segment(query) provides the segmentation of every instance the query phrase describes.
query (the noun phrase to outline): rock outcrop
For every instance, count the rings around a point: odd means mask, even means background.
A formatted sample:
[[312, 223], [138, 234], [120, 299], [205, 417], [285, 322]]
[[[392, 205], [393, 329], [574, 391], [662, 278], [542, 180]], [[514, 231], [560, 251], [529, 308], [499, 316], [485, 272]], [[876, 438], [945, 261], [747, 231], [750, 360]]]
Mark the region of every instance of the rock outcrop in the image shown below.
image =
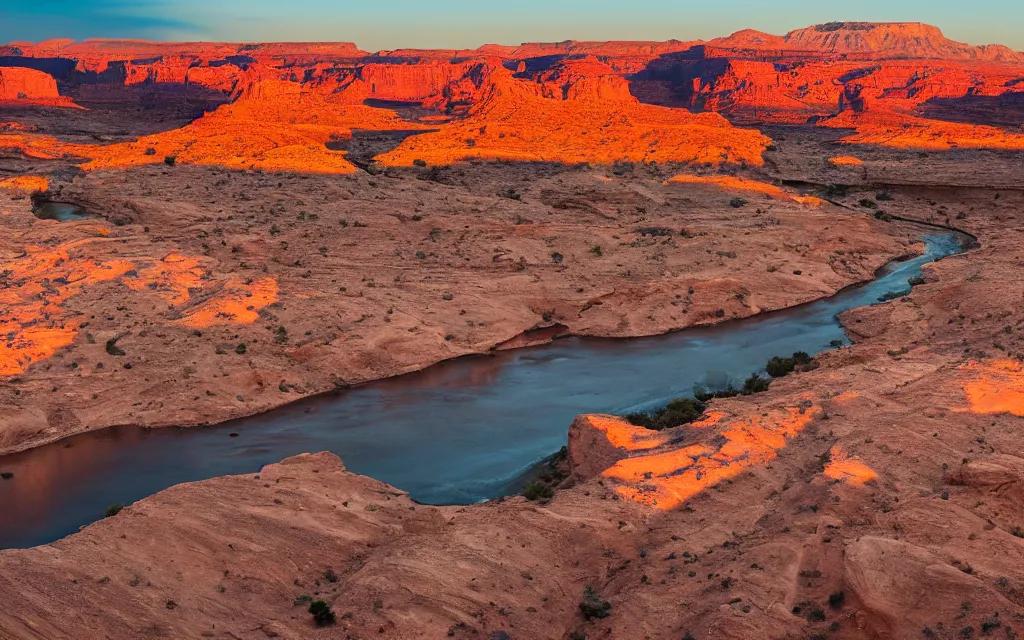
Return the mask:
[[56, 80], [48, 74], [33, 69], [14, 67], [0, 67], [0, 103], [32, 104], [58, 106], [69, 106], [73, 104], [70, 99], [59, 94]]

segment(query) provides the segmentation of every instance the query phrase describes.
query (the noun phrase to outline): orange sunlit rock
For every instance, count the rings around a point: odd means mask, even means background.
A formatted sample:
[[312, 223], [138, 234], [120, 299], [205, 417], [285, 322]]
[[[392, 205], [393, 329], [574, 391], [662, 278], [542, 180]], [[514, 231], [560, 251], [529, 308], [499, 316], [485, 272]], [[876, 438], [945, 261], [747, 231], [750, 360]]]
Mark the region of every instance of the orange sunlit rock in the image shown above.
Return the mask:
[[[170, 305], [178, 307], [179, 323], [192, 329], [220, 324], [251, 324], [259, 318], [257, 311], [278, 300], [278, 286], [272, 277], [246, 284], [234, 278], [222, 283], [210, 282], [198, 258], [172, 254], [157, 263], [139, 269], [127, 260], [97, 260], [86, 256], [91, 239], [65, 243], [53, 249], [32, 246], [24, 248], [24, 254], [0, 265], [3, 286], [0, 293], [0, 377], [20, 374], [33, 363], [51, 357], [59, 350], [72, 344], [81, 326], [82, 319], [65, 308], [65, 302], [97, 283], [119, 280], [136, 292], [152, 292], [161, 297]], [[195, 305], [190, 305], [194, 295], [198, 297]]]
[[51, 106], [75, 106], [71, 99], [60, 95], [55, 78], [48, 74], [34, 69], [15, 67], [0, 67], [0, 103], [8, 103], [29, 104]]
[[151, 290], [162, 296], [169, 305], [180, 305], [186, 303], [190, 297], [190, 289], [200, 289], [203, 285], [204, 270], [198, 258], [171, 253], [158, 263], [137, 271], [136, 278], [128, 278], [124, 281], [129, 287], [137, 291]]
[[83, 256], [86, 241], [64, 244], [56, 248], [26, 247], [25, 254], [0, 265], [4, 286], [0, 293], [0, 350], [0, 376], [10, 376], [23, 372], [31, 363], [47, 358], [73, 342], [81, 323], [80, 318], [68, 316], [62, 304], [92, 284], [113, 280], [122, 276], [132, 268], [132, 264], [124, 260], [99, 261]]
[[[673, 509], [698, 493], [751, 467], [764, 464], [775, 458], [778, 450], [786, 446], [786, 440], [796, 435], [814, 420], [820, 411], [819, 406], [806, 404], [798, 408], [776, 409], [754, 417], [719, 418], [720, 425], [715, 429], [717, 436], [704, 443], [673, 448], [671, 437], [661, 436], [666, 444], [656, 447], [633, 448], [635, 454], [621, 459], [603, 472], [604, 477], [615, 484], [615, 491], [622, 497], [660, 509]], [[630, 445], [641, 440], [631, 434], [625, 441]], [[678, 429], [693, 429], [688, 425]], [[708, 428], [704, 423], [697, 428]]]
[[47, 191], [49, 187], [49, 181], [45, 177], [37, 176], [26, 176], [13, 177], [0, 180], [0, 189], [30, 194], [35, 193], [41, 193]]
[[258, 311], [278, 300], [278, 284], [273, 278], [266, 278], [249, 284], [233, 279], [225, 283], [223, 291], [195, 308], [187, 311], [179, 322], [183, 325], [192, 328], [202, 328], [224, 324], [251, 324], [259, 318]]
[[981, 414], [998, 414], [1007, 413], [1024, 418], [1024, 365], [1016, 361], [1003, 360], [987, 362], [973, 362], [961, 368], [964, 392], [967, 398], [969, 411]]
[[849, 156], [839, 156], [835, 157], [829, 158], [828, 162], [833, 165], [838, 167], [847, 166], [860, 166], [864, 164], [863, 161], [855, 157]]
[[832, 479], [844, 481], [851, 484], [860, 485], [877, 478], [877, 473], [856, 457], [850, 456], [842, 447], [836, 446], [830, 450], [830, 458], [823, 472], [825, 476]]
[[412, 166], [417, 159], [436, 166], [471, 159], [500, 159], [537, 162], [612, 163], [617, 161], [762, 164], [761, 155], [771, 140], [757, 131], [735, 128], [718, 114], [699, 114], [643, 104], [630, 94], [627, 81], [594, 58], [564, 62], [535, 80], [520, 79], [498, 64], [482, 63], [449, 92], [448, 105], [471, 104], [464, 118], [440, 127], [440, 131], [409, 137], [397, 148], [376, 158], [385, 165]]
[[730, 176], [698, 176], [682, 174], [671, 178], [665, 183], [711, 185], [727, 191], [753, 193], [762, 194], [776, 199], [789, 200], [808, 205], [818, 206], [823, 203], [822, 199], [811, 196], [800, 196], [788, 193], [775, 185], [745, 178]]
[[327, 149], [327, 142], [349, 138], [353, 129], [417, 129], [423, 126], [400, 120], [392, 111], [363, 106], [361, 87], [335, 92], [333, 88], [317, 88], [295, 82], [256, 78], [241, 92], [234, 103], [225, 105], [182, 128], [142, 137], [135, 141], [108, 145], [65, 143], [48, 136], [21, 134], [0, 135], [0, 146], [19, 150], [31, 157], [52, 159], [67, 156], [89, 159], [81, 167], [86, 170], [117, 169], [162, 163], [173, 157], [175, 163], [219, 166], [236, 169], [334, 174], [354, 173], [357, 169], [345, 158], [346, 152]]
[[611, 416], [591, 415], [586, 418], [592, 426], [603, 433], [610, 443], [616, 448], [632, 451], [638, 451], [651, 449], [661, 446], [667, 442], [668, 438], [664, 433], [633, 425], [624, 419]]
[[867, 112], [859, 114], [848, 111], [821, 123], [825, 126], [856, 129], [856, 133], [841, 138], [840, 142], [851, 144], [864, 144], [879, 145], [893, 148], [944, 151], [956, 148], [969, 149], [1024, 150], [1024, 134], [1008, 132], [996, 127], [981, 125], [947, 122], [894, 113]]

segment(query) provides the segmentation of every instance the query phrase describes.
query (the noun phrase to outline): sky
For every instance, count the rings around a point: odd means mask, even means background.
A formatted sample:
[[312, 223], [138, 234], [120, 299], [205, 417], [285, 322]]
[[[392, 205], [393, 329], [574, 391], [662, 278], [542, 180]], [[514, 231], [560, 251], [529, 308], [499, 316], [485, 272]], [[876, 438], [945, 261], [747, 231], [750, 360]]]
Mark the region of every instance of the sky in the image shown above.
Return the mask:
[[557, 0], [327, 0], [0, 0], [0, 42], [41, 40], [55, 37], [81, 39], [93, 37], [202, 41], [350, 41], [369, 51], [399, 48], [474, 48], [486, 43], [513, 44], [530, 41], [712, 39], [747, 27], [778, 34], [800, 27], [837, 20], [923, 22], [940, 26], [948, 37], [973, 44], [999, 43], [1024, 51], [1024, 2], [1017, 0], [869, 0], [835, 3], [824, 0]]

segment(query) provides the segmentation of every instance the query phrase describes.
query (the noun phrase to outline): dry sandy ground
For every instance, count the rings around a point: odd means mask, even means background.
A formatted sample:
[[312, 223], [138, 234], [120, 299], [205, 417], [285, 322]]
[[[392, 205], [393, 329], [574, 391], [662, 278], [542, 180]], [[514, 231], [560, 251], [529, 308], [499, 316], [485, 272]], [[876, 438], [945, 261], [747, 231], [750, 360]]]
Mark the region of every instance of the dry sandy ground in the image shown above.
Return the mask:
[[[1024, 456], [1018, 439], [1024, 408], [1021, 253], [1015, 231], [1020, 226], [1024, 196], [987, 190], [902, 188], [886, 206], [894, 213], [914, 215], [941, 207], [980, 238], [981, 248], [925, 268], [926, 283], [901, 300], [850, 312], [843, 318], [858, 344], [820, 357], [819, 368], [778, 381], [763, 395], [713, 402], [705, 421], [661, 433], [636, 429], [608, 416], [580, 417], [569, 434], [572, 481], [546, 505], [515, 498], [464, 508], [425, 508], [377, 481], [349, 474], [334, 456], [320, 454], [290, 459], [254, 474], [173, 487], [52, 546], [0, 553], [0, 636], [15, 638], [555, 638], [1013, 638], [1024, 632]], [[317, 630], [300, 596], [326, 599], [339, 617], [337, 625]], [[585, 620], [578, 608], [587, 585], [612, 606], [608, 618]], [[850, 207], [872, 193], [854, 190], [842, 201]], [[570, 273], [579, 250], [569, 250], [563, 268]], [[591, 171], [572, 178], [593, 180]]]
[[[260, 412], [314, 393], [419, 369], [441, 360], [489, 350], [532, 329], [558, 324], [575, 335], [639, 336], [742, 317], [815, 299], [867, 278], [888, 259], [914, 250], [911, 233], [874, 220], [869, 211], [794, 202], [787, 193], [771, 195], [700, 184], [662, 184], [676, 172], [670, 168], [483, 164], [436, 169], [389, 170], [382, 175], [294, 176], [165, 165], [81, 174], [62, 163], [33, 161], [34, 170], [49, 175], [52, 199], [80, 204], [98, 218], [62, 223], [35, 219], [25, 195], [0, 193], [0, 267], [5, 277], [7, 351], [0, 353], [7, 377], [0, 378], [0, 453], [21, 449], [82, 431], [120, 424], [159, 426], [205, 424]], [[5, 165], [25, 172], [28, 161], [9, 158]]]

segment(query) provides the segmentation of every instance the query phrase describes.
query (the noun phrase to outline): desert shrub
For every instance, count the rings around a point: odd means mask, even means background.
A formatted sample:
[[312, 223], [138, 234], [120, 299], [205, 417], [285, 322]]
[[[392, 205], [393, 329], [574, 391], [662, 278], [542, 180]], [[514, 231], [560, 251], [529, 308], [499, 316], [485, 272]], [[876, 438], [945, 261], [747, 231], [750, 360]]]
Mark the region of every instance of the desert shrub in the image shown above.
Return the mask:
[[751, 395], [767, 391], [771, 383], [771, 380], [763, 377], [758, 373], [754, 373], [745, 380], [742, 391], [742, 395]]
[[858, 202], [862, 207], [869, 208], [877, 208], [877, 203], [870, 199], [862, 199]]
[[156, 155], [156, 150], [157, 149], [150, 147], [145, 150], [145, 155], [150, 156]]
[[673, 235], [673, 230], [663, 227], [641, 227], [636, 229], [636, 232], [643, 237], [649, 236], [654, 237], [665, 237]]
[[745, 206], [749, 202], [742, 198], [737, 197], [730, 200], [730, 206], [734, 208], [740, 208]]
[[768, 362], [766, 366], [766, 372], [773, 378], [783, 377], [791, 373], [799, 367], [807, 367], [812, 361], [810, 355], [805, 352], [796, 352], [790, 357], [772, 357]]
[[845, 601], [845, 593], [841, 591], [830, 594], [828, 599], [828, 603], [830, 607], [834, 609], [838, 609], [842, 607]]
[[115, 503], [107, 508], [105, 512], [105, 518], [113, 517], [119, 514], [123, 509], [123, 505], [119, 503]]
[[873, 214], [876, 219], [883, 221], [888, 222], [892, 220], [892, 216], [891, 216], [883, 211], [879, 210]]
[[423, 168], [427, 167], [427, 162], [421, 159], [415, 159], [414, 158], [413, 163], [414, 166]]
[[531, 501], [543, 501], [550, 500], [554, 494], [553, 488], [549, 485], [539, 480], [535, 480], [525, 487], [522, 495], [527, 499]]
[[322, 600], [318, 600], [313, 602], [309, 605], [308, 612], [313, 615], [314, 621], [317, 626], [321, 627], [333, 625], [336, 619], [334, 614], [329, 604]]
[[240, 355], [244, 355], [247, 351], [247, 345], [243, 343], [241, 343], [235, 348], [235, 352]]
[[894, 199], [889, 192], [879, 192], [876, 196], [875, 200], [882, 201], [891, 201]]
[[3, 472], [1, 473], [0, 474], [0, 478], [7, 480], [13, 479], [14, 475], [12, 472]]
[[908, 295], [912, 292], [908, 289], [899, 291], [888, 292], [880, 296], [878, 299], [879, 302], [886, 302], [903, 297]]
[[113, 356], [123, 356], [127, 354], [117, 346], [117, 342], [120, 338], [118, 336], [107, 341], [105, 347], [106, 353]]
[[176, 163], [176, 157], [174, 156], [166, 156], [164, 159], [164, 163], [168, 166], [174, 166]]
[[523, 197], [514, 189], [509, 188], [504, 192], [503, 196], [510, 199], [520, 201]]
[[635, 425], [655, 430], [661, 430], [690, 423], [698, 419], [705, 412], [705, 405], [701, 400], [693, 398], [679, 398], [672, 401], [664, 408], [648, 412], [642, 412], [632, 413], [625, 416], [626, 420]]
[[579, 605], [580, 610], [585, 618], [588, 620], [596, 618], [601, 619], [608, 617], [611, 612], [612, 606], [608, 601], [600, 599], [600, 596], [592, 586], [587, 585]]
[[826, 195], [830, 197], [842, 197], [846, 196], [850, 186], [842, 184], [831, 184], [826, 187]]

